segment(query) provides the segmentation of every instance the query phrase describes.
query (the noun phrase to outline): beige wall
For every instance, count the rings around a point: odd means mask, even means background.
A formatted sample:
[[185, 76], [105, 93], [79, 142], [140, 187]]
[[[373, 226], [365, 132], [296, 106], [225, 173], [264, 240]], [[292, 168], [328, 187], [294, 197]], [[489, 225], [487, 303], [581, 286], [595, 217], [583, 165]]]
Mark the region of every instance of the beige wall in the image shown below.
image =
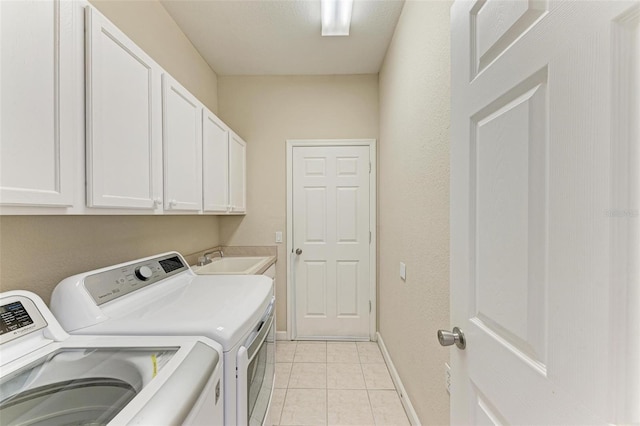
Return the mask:
[[[380, 73], [379, 224], [379, 329], [422, 424], [449, 424], [449, 399], [444, 387], [444, 364], [448, 359], [448, 351], [437, 344], [436, 329], [449, 327], [449, 85], [449, 3], [441, 1], [409, 1], [405, 5]], [[404, 283], [399, 277], [400, 261], [407, 263], [407, 279]]]
[[161, 66], [212, 111], [217, 114], [217, 75], [208, 65], [158, 0], [88, 0], [93, 5], [157, 62]]
[[[219, 245], [219, 222], [216, 216], [164, 216], [160, 217], [148, 216], [1, 216], [0, 221], [0, 290], [22, 289], [34, 291], [47, 302], [54, 287], [62, 278], [92, 269], [169, 250], [177, 250], [186, 254]], [[95, 1], [97, 7], [162, 66], [212, 110], [217, 111], [217, 76], [202, 59], [158, 1]]]
[[[221, 243], [225, 245], [274, 245], [276, 231], [281, 231], [286, 242], [286, 155], [285, 144], [287, 139], [350, 138], [378, 138], [378, 80], [376, 75], [353, 75], [349, 76], [219, 76], [219, 99], [220, 117], [243, 138], [247, 141], [248, 196], [246, 217], [221, 217]], [[277, 291], [278, 297], [278, 330], [286, 330], [286, 248], [284, 243], [278, 245]]]
[[2, 291], [21, 289], [35, 292], [48, 302], [52, 290], [61, 279], [74, 274], [138, 258], [173, 250], [186, 254], [201, 250], [218, 244], [218, 219], [207, 216], [38, 216], [2, 216], [0, 220], [0, 287]]

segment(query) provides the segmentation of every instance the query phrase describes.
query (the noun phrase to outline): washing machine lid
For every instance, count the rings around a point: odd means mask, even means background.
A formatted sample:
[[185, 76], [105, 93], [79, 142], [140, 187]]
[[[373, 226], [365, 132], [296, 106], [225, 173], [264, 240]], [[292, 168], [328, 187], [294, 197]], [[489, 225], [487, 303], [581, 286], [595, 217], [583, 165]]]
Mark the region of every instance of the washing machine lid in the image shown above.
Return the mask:
[[[167, 282], [121, 298], [100, 306], [101, 314], [107, 319], [92, 326], [80, 329], [66, 328], [75, 334], [160, 335], [200, 335], [208, 337], [221, 344], [225, 352], [241, 341], [263, 315], [271, 300], [273, 293], [272, 279], [262, 276], [244, 275], [220, 276], [190, 276], [174, 279]], [[76, 312], [73, 306], [68, 305], [61, 309]], [[60, 315], [59, 308], [54, 314]]]
[[115, 424], [143, 423], [148, 424], [178, 424], [184, 421], [196, 403], [216, 369], [222, 367], [222, 349], [220, 345], [204, 337], [158, 336], [70, 336], [63, 332], [40, 298], [32, 293], [15, 291], [0, 294], [0, 363], [0, 417], [3, 425], [107, 424], [111, 421]]
[[148, 384], [175, 354], [177, 348], [141, 349], [111, 348], [94, 349], [60, 348], [5, 376], [0, 379], [0, 417], [4, 425], [45, 424], [107, 424]]
[[92, 425], [141, 423], [146, 424], [182, 424], [201, 395], [214, 371], [222, 366], [221, 347], [209, 339], [193, 337], [73, 336], [64, 342], [56, 342], [3, 366], [0, 381], [0, 416], [3, 426], [16, 425]]

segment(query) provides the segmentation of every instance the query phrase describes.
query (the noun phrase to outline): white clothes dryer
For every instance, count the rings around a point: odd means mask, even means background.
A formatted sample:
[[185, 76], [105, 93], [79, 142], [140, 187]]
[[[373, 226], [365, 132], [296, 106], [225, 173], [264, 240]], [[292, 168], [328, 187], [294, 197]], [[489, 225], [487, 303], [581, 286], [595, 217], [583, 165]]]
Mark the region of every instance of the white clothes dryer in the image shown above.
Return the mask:
[[62, 328], [41, 299], [35, 294], [23, 290], [0, 293], [0, 418], [3, 426], [18, 425], [155, 425], [170, 424], [203, 425], [223, 425], [222, 376], [222, 349], [218, 343], [204, 337], [160, 336], [69, 336]]
[[275, 366], [275, 345], [273, 279], [262, 275], [196, 275], [179, 253], [171, 252], [68, 277], [60, 282], [52, 294], [51, 308], [65, 330], [72, 334], [161, 335], [206, 336], [221, 344], [224, 353], [225, 425], [259, 425], [264, 423], [273, 389]]

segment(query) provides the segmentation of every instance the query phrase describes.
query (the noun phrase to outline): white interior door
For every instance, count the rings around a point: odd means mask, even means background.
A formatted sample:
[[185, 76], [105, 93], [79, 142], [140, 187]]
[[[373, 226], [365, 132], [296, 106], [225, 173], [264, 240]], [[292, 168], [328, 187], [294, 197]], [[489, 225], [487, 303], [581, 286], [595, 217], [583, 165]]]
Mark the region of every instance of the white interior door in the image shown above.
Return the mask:
[[640, 422], [638, 297], [638, 152], [640, 85], [640, 10], [638, 2], [530, 1], [459, 1], [452, 6], [451, 301], [452, 324], [465, 332], [466, 350], [452, 346], [451, 424], [595, 424]]
[[370, 298], [370, 170], [370, 148], [366, 146], [316, 146], [306, 147], [294, 146], [292, 157], [293, 250], [296, 254], [293, 263], [294, 272], [295, 334], [297, 338], [369, 338]]

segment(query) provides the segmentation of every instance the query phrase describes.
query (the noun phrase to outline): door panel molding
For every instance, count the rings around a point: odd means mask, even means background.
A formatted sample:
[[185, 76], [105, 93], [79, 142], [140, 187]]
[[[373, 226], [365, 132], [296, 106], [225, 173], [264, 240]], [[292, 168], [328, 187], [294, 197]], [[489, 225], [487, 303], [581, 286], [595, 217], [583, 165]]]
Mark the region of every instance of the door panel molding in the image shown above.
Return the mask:
[[[287, 234], [286, 239], [287, 261], [287, 339], [292, 340], [298, 338], [295, 326], [295, 291], [294, 286], [295, 274], [293, 268], [293, 259], [295, 248], [293, 238], [293, 155], [295, 147], [334, 147], [367, 146], [369, 150], [370, 173], [369, 178], [369, 210], [371, 238], [369, 248], [370, 265], [369, 270], [369, 299], [371, 303], [369, 318], [369, 337], [371, 341], [376, 341], [377, 307], [376, 292], [377, 272], [377, 246], [376, 231], [377, 227], [376, 210], [377, 201], [376, 170], [377, 157], [376, 150], [377, 141], [373, 139], [310, 139], [302, 140], [286, 140], [287, 196]], [[305, 163], [306, 175], [320, 176], [326, 174], [326, 166], [323, 161]], [[340, 175], [347, 175], [356, 174], [355, 165], [346, 158], [340, 164]]]

